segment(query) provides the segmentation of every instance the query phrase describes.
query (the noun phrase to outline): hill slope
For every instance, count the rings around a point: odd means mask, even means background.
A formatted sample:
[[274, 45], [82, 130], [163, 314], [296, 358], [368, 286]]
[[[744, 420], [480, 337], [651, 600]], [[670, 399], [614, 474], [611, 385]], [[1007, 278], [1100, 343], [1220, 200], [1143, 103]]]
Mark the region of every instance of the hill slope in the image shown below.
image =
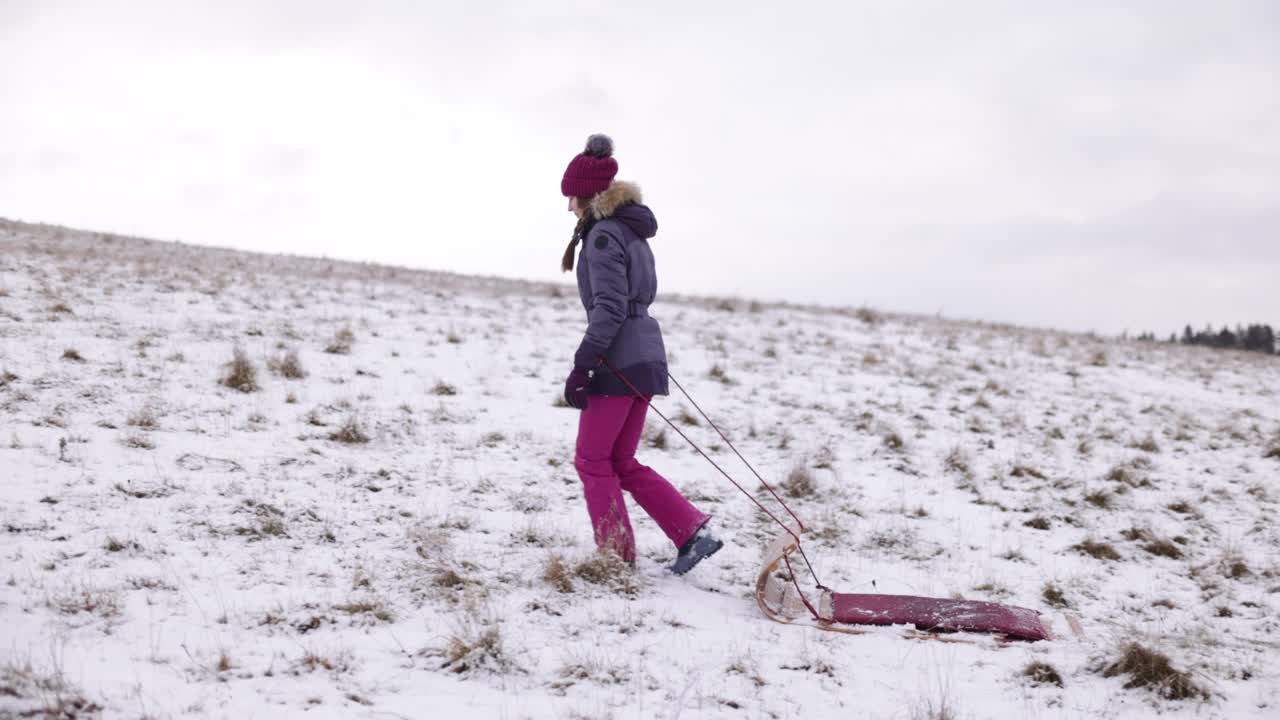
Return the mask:
[[[0, 542], [0, 717], [55, 706], [76, 717], [202, 717], [787, 718], [794, 717], [965, 718], [1273, 717], [1280, 699], [1280, 530], [1274, 520], [1280, 493], [1280, 364], [1266, 357], [929, 318], [664, 297], [654, 306], [672, 354], [672, 371], [770, 480], [784, 483], [813, 532], [807, 547], [825, 583], [842, 591], [878, 591], [989, 599], [1046, 610], [1064, 604], [1083, 619], [1087, 639], [1011, 645], [906, 641], [891, 627], [854, 637], [768, 623], [750, 599], [758, 552], [774, 530], [752, 505], [652, 417], [641, 455], [714, 515], [727, 548], [685, 579], [663, 573], [673, 548], [633, 506], [641, 557], [635, 574], [591, 564], [590, 528], [571, 461], [577, 413], [554, 402], [584, 320], [572, 288], [318, 260], [238, 253], [0, 221], [0, 461], [4, 482]], [[1208, 699], [1167, 700], [1171, 686], [1135, 687], [1131, 668], [1104, 676], [1131, 642], [1165, 654]], [[744, 483], [749, 477], [704, 424], [687, 429]], [[257, 373], [225, 384], [236, 347]], [[1052, 666], [1063, 686], [1023, 675], [1034, 662]], [[655, 403], [675, 416], [692, 409], [673, 396]]]

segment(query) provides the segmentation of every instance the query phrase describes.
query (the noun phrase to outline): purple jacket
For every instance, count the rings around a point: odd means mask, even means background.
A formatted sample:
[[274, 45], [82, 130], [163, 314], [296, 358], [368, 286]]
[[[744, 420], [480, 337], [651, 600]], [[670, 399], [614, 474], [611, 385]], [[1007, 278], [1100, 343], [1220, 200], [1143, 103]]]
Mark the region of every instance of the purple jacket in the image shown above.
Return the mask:
[[648, 315], [648, 307], [655, 300], [657, 283], [654, 258], [647, 239], [656, 236], [657, 222], [649, 208], [642, 204], [639, 187], [628, 182], [614, 182], [591, 202], [591, 211], [597, 219], [585, 238], [577, 261], [577, 279], [582, 303], [587, 312], [588, 327], [574, 359], [575, 366], [596, 370], [587, 392], [591, 395], [633, 395], [626, 383], [598, 361], [601, 355], [644, 395], [667, 395], [668, 385], [666, 353], [658, 321]]

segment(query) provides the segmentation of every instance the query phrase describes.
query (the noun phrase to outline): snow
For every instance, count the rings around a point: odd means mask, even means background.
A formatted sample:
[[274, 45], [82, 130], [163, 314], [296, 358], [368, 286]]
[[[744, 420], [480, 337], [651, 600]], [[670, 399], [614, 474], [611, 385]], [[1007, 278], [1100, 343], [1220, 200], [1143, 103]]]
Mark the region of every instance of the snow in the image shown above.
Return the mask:
[[[762, 548], [775, 532], [766, 518], [668, 429], [665, 450], [643, 446], [641, 456], [712, 513], [726, 548], [682, 579], [663, 572], [675, 549], [635, 507], [639, 569], [610, 586], [571, 577], [568, 593], [543, 578], [553, 555], [571, 569], [592, 556], [590, 530], [571, 459], [577, 412], [554, 404], [584, 321], [574, 288], [302, 258], [258, 255], [0, 221], [0, 524], [0, 717], [82, 700], [80, 717], [541, 718], [954, 718], [1275, 717], [1280, 699], [1280, 529], [1275, 525], [1280, 449], [1280, 364], [1273, 358], [947, 319], [666, 296], [650, 310], [663, 324], [674, 373], [764, 476], [782, 484], [797, 465], [808, 467], [818, 492], [789, 501], [810, 527], [805, 546], [824, 583], [841, 592], [886, 592], [1002, 602], [1060, 615], [1042, 595], [1052, 581], [1084, 625], [1085, 637], [1006, 645], [976, 634], [910, 641], [898, 627], [847, 635], [769, 622], [751, 595]], [[1130, 639], [1165, 653], [1211, 695], [1207, 700], [1170, 700], [1097, 671]], [[237, 345], [247, 350], [261, 389], [246, 394], [218, 383]], [[748, 489], [758, 483], [705, 425], [684, 428]], [[289, 380], [267, 370], [288, 349], [296, 350], [307, 377]], [[1052, 664], [1065, 686], [1037, 685], [1021, 673], [1032, 660]], [[1120, 560], [1095, 559], [1072, 548], [1086, 539], [1112, 544]], [[351, 418], [371, 439], [360, 445], [328, 439]], [[343, 327], [355, 335], [349, 355], [323, 351]], [[1152, 555], [1143, 545], [1170, 539], [1183, 557]], [[674, 396], [656, 401], [673, 418], [691, 406]], [[1025, 526], [1033, 516], [1048, 519], [1048, 531]], [[449, 662], [462, 645], [479, 649]]]

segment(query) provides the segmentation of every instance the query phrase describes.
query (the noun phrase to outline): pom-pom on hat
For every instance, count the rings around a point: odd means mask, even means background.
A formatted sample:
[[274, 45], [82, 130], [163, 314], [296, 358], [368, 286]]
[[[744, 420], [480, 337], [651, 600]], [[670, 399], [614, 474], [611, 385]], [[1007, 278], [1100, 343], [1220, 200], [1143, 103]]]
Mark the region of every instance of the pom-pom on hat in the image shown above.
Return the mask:
[[566, 169], [561, 184], [562, 194], [567, 197], [591, 197], [608, 188], [618, 170], [617, 161], [612, 157], [613, 149], [613, 141], [605, 134], [592, 134], [587, 140], [585, 150], [573, 158]]

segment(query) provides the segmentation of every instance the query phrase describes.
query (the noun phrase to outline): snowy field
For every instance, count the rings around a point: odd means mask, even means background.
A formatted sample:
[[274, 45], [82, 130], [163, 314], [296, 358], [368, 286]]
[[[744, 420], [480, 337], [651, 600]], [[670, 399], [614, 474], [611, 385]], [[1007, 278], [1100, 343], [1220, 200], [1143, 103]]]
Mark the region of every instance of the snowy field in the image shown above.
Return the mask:
[[[571, 458], [577, 413], [556, 402], [584, 321], [575, 288], [206, 249], [0, 221], [0, 718], [892, 718], [1280, 718], [1280, 359], [926, 317], [661, 296], [652, 313], [663, 323], [675, 375], [811, 526], [806, 546], [824, 582], [840, 591], [904, 593], [998, 601], [1081, 618], [1086, 637], [1004, 645], [981, 635], [910, 641], [895, 627], [852, 636], [769, 623], [756, 608], [751, 591], [761, 548], [773, 533], [767, 519], [652, 415], [641, 456], [713, 514], [726, 549], [683, 579], [663, 573], [674, 551], [652, 522], [632, 509], [641, 553], [635, 573], [591, 561], [590, 529]], [[656, 402], [749, 488], [757, 483], [683, 401]]]

